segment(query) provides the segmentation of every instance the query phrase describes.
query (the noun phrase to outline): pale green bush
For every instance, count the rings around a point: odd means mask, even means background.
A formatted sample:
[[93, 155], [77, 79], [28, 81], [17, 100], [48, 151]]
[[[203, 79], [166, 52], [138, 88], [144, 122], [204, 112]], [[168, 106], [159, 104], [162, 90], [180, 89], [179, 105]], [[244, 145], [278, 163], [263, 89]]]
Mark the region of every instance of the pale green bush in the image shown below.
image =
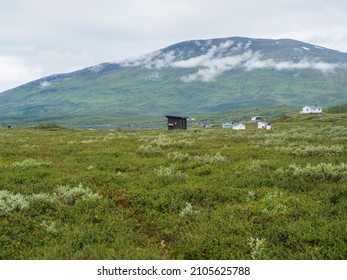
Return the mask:
[[184, 162], [188, 161], [191, 157], [188, 153], [182, 153], [176, 152], [172, 152], [167, 155], [167, 158], [170, 160]]
[[20, 162], [13, 162], [15, 163], [11, 164], [11, 167], [18, 168], [27, 169], [32, 167], [47, 166], [48, 166], [52, 163], [39, 161], [35, 159], [27, 159]]
[[199, 211], [197, 210], [193, 210], [193, 208], [191, 204], [190, 203], [186, 203], [185, 208], [182, 209], [179, 215], [180, 217], [189, 216], [195, 215], [199, 213]]
[[254, 260], [260, 259], [262, 254], [265, 249], [265, 245], [266, 239], [264, 238], [256, 238], [250, 237], [248, 241], [248, 245], [250, 246], [251, 250], [251, 258]]
[[4, 191], [0, 191], [0, 214], [8, 215], [9, 214], [13, 211], [21, 210], [25, 209], [29, 207], [29, 203], [26, 198], [26, 197], [21, 194], [13, 194], [6, 190], [2, 190]]
[[154, 173], [159, 177], [167, 177], [176, 176], [180, 176], [184, 175], [179, 171], [176, 171], [176, 169], [174, 165], [170, 165], [172, 166], [166, 167], [160, 166], [159, 168], [154, 170]]
[[161, 152], [161, 148], [158, 146], [153, 145], [149, 144], [147, 145], [141, 145], [137, 150], [138, 153], [144, 155], [148, 156], [151, 155], [159, 155]]
[[153, 144], [154, 144], [160, 147], [189, 147], [193, 146], [194, 143], [195, 142], [190, 139], [182, 137], [178, 138], [177, 135], [173, 135], [177, 137], [173, 137], [172, 135], [164, 135], [162, 134], [153, 140]]
[[308, 164], [304, 167], [299, 166], [295, 164], [291, 164], [286, 168], [280, 168], [276, 170], [276, 173], [280, 175], [287, 175], [291, 176], [296, 177], [302, 176], [308, 179], [318, 180], [325, 181], [347, 181], [347, 164], [343, 163], [339, 164], [321, 163], [315, 166]]
[[28, 198], [29, 201], [34, 201], [32, 202], [39, 201], [44, 201], [48, 202], [53, 203], [57, 200], [57, 198], [53, 193], [53, 195], [46, 193], [40, 193], [36, 194], [33, 194], [30, 196]]
[[173, 152], [168, 154], [168, 159], [176, 161], [185, 162], [190, 160], [199, 162], [200, 163], [210, 163], [214, 164], [225, 161], [226, 159], [225, 157], [220, 154], [222, 153], [216, 153], [215, 155], [211, 155], [207, 154], [207, 155], [192, 156], [186, 153], [185, 154], [177, 152]]
[[47, 233], [51, 233], [54, 234], [58, 233], [58, 231], [56, 223], [51, 221], [45, 221], [45, 220], [40, 223], [40, 227], [42, 227]]
[[270, 165], [268, 160], [258, 161], [260, 160], [254, 160], [256, 161], [252, 161], [251, 164], [247, 165], [245, 168], [246, 171], [250, 173], [257, 172], [259, 172], [262, 168], [269, 167]]
[[79, 200], [95, 200], [103, 197], [94, 193], [88, 188], [84, 188], [82, 184], [77, 187], [72, 188], [68, 186], [58, 186], [58, 192], [51, 194], [43, 193], [28, 195], [17, 194], [13, 194], [6, 190], [0, 191], [0, 214], [8, 215], [13, 211], [19, 210], [23, 210], [29, 208], [31, 202], [43, 201], [51, 203], [55, 203], [59, 200], [71, 205], [76, 203], [78, 199]]
[[334, 145], [336, 146], [327, 146], [329, 147], [323, 146], [312, 146], [300, 147], [290, 151], [291, 154], [299, 156], [334, 156], [342, 154], [344, 151], [344, 147], [339, 145]]
[[86, 188], [81, 184], [80, 183], [78, 187], [71, 188], [70, 186], [58, 186], [58, 192], [56, 193], [55, 194], [57, 198], [63, 200], [65, 203], [70, 204], [75, 204], [77, 200], [81, 199], [82, 200], [96, 200], [101, 198], [101, 196], [92, 192], [89, 188]]
[[210, 163], [214, 164], [225, 161], [226, 158], [219, 153], [218, 153], [214, 155], [194, 156], [196, 157], [192, 158], [200, 163]]

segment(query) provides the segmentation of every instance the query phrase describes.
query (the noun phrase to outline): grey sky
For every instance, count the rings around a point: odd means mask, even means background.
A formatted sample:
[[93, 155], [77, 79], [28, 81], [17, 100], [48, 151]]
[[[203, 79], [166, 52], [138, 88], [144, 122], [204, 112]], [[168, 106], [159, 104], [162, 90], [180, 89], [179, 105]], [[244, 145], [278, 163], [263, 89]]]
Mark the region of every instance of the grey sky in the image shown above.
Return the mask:
[[104, 62], [114, 62], [151, 52], [175, 43], [186, 40], [239, 36], [262, 38], [291, 38], [322, 46], [347, 52], [347, 0], [314, 1], [294, 0], [261, 0], [255, 1], [233, 0], [34, 0], [0, 0], [0, 92], [38, 78], [55, 73], [68, 72]]

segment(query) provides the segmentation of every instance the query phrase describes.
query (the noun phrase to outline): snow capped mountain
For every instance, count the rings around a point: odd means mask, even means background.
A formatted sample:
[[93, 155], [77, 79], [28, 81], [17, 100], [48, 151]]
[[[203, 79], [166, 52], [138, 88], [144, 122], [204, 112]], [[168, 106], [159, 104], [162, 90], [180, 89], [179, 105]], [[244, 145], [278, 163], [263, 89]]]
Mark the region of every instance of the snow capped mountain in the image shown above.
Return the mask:
[[0, 119], [23, 120], [33, 119], [44, 120], [53, 116], [58, 119], [70, 117], [81, 122], [81, 118], [89, 120], [95, 116], [101, 119], [112, 116], [181, 114], [185, 115], [221, 111], [254, 106], [318, 104], [333, 105], [347, 101], [347, 53], [288, 39], [271, 40], [236, 37], [229, 38], [185, 41], [133, 59], [129, 59], [116, 63], [104, 63], [70, 73], [51, 75], [0, 94]]
[[[300, 42], [293, 44], [295, 41], [289, 40], [271, 40], [239, 38], [229, 38], [227, 39], [220, 39], [203, 41], [199, 40], [181, 43], [131, 60], [126, 60], [120, 64], [124, 67], [143, 67], [147, 69], [160, 69], [169, 67], [178, 68], [197, 68], [196, 72], [180, 79], [184, 82], [189, 82], [199, 80], [207, 82], [213, 80], [226, 71], [237, 68], [249, 71], [266, 68], [279, 70], [310, 69], [319, 70], [323, 72], [331, 71], [337, 68], [342, 68], [347, 66], [347, 56], [343, 59], [333, 60], [331, 54], [336, 55], [336, 51], [328, 50], [322, 47], [305, 44]], [[293, 43], [291, 51], [288, 46], [288, 42]], [[315, 47], [314, 54], [308, 52]]]

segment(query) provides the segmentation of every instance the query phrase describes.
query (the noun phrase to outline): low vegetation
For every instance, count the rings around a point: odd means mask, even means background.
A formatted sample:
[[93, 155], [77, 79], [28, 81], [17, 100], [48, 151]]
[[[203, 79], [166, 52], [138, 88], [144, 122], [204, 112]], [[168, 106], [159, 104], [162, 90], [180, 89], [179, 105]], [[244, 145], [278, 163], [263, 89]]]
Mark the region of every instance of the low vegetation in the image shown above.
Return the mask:
[[341, 104], [339, 105], [333, 106], [329, 108], [328, 109], [328, 113], [336, 114], [337, 113], [347, 113], [347, 104]]
[[249, 129], [245, 131], [216, 128], [193, 128], [183, 131], [151, 130], [121, 131], [90, 131], [58, 129], [55, 125], [45, 125], [40, 129], [30, 128], [0, 129], [0, 259], [347, 259], [347, 249], [347, 118], [326, 115], [320, 118], [284, 119], [273, 124], [272, 130]]

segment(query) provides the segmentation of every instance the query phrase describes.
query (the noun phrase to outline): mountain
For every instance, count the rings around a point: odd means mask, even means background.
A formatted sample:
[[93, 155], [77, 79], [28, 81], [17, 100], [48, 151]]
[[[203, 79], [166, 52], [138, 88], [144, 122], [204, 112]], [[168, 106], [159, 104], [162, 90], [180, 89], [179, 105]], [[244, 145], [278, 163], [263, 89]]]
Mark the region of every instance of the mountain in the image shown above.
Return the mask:
[[70, 73], [53, 75], [28, 83], [0, 94], [0, 120], [10, 120], [19, 123], [32, 123], [50, 120], [67, 122], [72, 125], [77, 124], [102, 123], [134, 117], [156, 116], [162, 117], [168, 114], [175, 114], [191, 116], [198, 114], [218, 112], [249, 107], [289, 105], [298, 106], [317, 104], [323, 106], [347, 103], [347, 53], [342, 52], [290, 39], [257, 39], [238, 37], [218, 39], [185, 41], [137, 58], [125, 60], [117, 63], [104, 63]]

